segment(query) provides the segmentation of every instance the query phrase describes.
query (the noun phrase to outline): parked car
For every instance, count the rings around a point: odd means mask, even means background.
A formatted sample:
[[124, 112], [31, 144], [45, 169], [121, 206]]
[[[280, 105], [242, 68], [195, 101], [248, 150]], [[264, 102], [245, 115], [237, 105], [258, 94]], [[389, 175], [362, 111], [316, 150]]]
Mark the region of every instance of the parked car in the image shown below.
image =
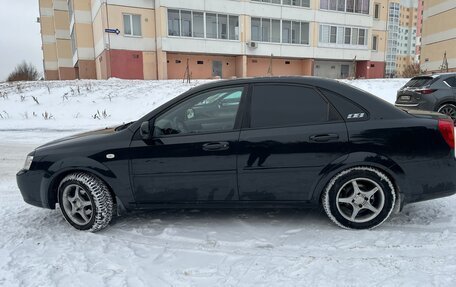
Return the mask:
[[24, 167], [17, 175], [17, 181], [25, 202], [36, 206], [53, 209], [58, 205], [65, 219], [74, 227], [81, 230], [97, 231], [107, 226], [116, 210], [124, 211], [164, 208], [227, 208], [300, 207], [322, 205], [330, 219], [341, 227], [357, 229], [374, 228], [386, 220], [393, 211], [399, 211], [404, 204], [451, 195], [456, 192], [454, 140], [453, 122], [445, 115], [429, 112], [406, 112], [368, 93], [337, 81], [310, 77], [272, 77], [218, 81], [196, 87], [159, 107], [135, 122], [112, 128], [80, 134], [45, 144], [28, 155]]
[[409, 82], [397, 92], [397, 98], [395, 104], [398, 107], [403, 108], [425, 110], [430, 111], [434, 111], [448, 115], [456, 122], [456, 73], [445, 73], [443, 74], [439, 74], [420, 76], [412, 78]]

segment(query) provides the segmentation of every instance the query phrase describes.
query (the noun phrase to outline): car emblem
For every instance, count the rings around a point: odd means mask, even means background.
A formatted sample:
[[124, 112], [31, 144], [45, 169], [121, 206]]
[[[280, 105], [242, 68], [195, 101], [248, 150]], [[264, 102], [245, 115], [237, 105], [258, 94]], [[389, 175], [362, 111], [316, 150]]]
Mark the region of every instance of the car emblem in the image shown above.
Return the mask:
[[353, 114], [349, 114], [347, 117], [347, 119], [351, 119], [362, 118], [365, 116], [365, 113], [357, 113]]
[[113, 154], [107, 154], [106, 157], [108, 159], [114, 159], [115, 157], [115, 155]]

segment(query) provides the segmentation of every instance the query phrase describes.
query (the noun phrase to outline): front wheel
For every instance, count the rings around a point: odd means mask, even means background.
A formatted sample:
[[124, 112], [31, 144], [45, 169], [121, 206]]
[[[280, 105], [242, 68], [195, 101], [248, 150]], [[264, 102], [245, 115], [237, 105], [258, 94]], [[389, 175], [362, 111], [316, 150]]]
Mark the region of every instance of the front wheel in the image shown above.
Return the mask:
[[67, 222], [77, 229], [95, 232], [100, 230], [106, 227], [112, 219], [113, 207], [113, 199], [105, 183], [96, 177], [86, 173], [74, 173], [65, 177], [61, 182], [59, 186], [58, 193], [60, 210]]
[[383, 223], [390, 215], [394, 208], [396, 198], [394, 187], [392, 183], [387, 176], [378, 170], [370, 167], [354, 167], [341, 172], [332, 179], [327, 186], [323, 194], [322, 201], [323, 206], [326, 213], [331, 220], [342, 228], [351, 229], [371, 229], [376, 227]]

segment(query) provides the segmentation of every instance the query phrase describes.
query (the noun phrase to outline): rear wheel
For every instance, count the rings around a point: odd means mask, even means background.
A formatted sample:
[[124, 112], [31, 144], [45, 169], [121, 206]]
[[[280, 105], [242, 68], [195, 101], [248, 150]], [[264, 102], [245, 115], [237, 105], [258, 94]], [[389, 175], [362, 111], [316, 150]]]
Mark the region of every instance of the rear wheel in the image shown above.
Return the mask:
[[74, 173], [65, 177], [61, 182], [58, 189], [59, 205], [62, 213], [67, 222], [77, 229], [82, 230], [87, 230], [93, 232], [98, 231], [106, 227], [112, 219], [113, 205], [113, 199], [105, 183], [96, 177], [86, 173]]
[[341, 172], [334, 177], [327, 186], [323, 194], [322, 201], [323, 206], [329, 218], [335, 223], [341, 227], [349, 229], [368, 229], [375, 228], [386, 220], [390, 215], [394, 208], [395, 202], [395, 191], [392, 183], [385, 174], [376, 169], [368, 167], [355, 167]]
[[438, 110], [438, 112], [449, 116], [454, 120], [452, 121], [456, 123], [456, 105], [447, 103], [449, 104], [443, 104]]

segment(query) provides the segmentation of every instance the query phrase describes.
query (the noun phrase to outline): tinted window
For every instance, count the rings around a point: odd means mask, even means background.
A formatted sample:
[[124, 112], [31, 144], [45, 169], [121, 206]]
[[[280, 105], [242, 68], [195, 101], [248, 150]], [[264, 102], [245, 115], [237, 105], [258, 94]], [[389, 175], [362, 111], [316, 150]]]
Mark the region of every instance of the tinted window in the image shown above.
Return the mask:
[[445, 82], [452, 87], [456, 87], [456, 77], [451, 77], [447, 79], [446, 78]]
[[414, 77], [416, 78], [412, 78], [405, 86], [406, 87], [422, 87], [430, 85], [434, 80], [434, 78], [432, 77]]
[[330, 106], [314, 89], [300, 86], [286, 85], [282, 84], [278, 85], [256, 85], [253, 90], [251, 106], [251, 128], [278, 126], [288, 126], [305, 124], [326, 122], [333, 119], [330, 112]]
[[367, 119], [368, 115], [366, 111], [362, 108], [350, 100], [343, 96], [333, 92], [326, 90], [322, 89], [323, 94], [327, 97], [329, 101], [333, 104], [345, 120], [352, 121], [356, 120]]
[[154, 129], [154, 136], [197, 133], [217, 131], [226, 131], [233, 130], [240, 102], [243, 92], [243, 87], [238, 87], [234, 88], [222, 89], [203, 93], [193, 97], [177, 105], [160, 116], [155, 120]]

